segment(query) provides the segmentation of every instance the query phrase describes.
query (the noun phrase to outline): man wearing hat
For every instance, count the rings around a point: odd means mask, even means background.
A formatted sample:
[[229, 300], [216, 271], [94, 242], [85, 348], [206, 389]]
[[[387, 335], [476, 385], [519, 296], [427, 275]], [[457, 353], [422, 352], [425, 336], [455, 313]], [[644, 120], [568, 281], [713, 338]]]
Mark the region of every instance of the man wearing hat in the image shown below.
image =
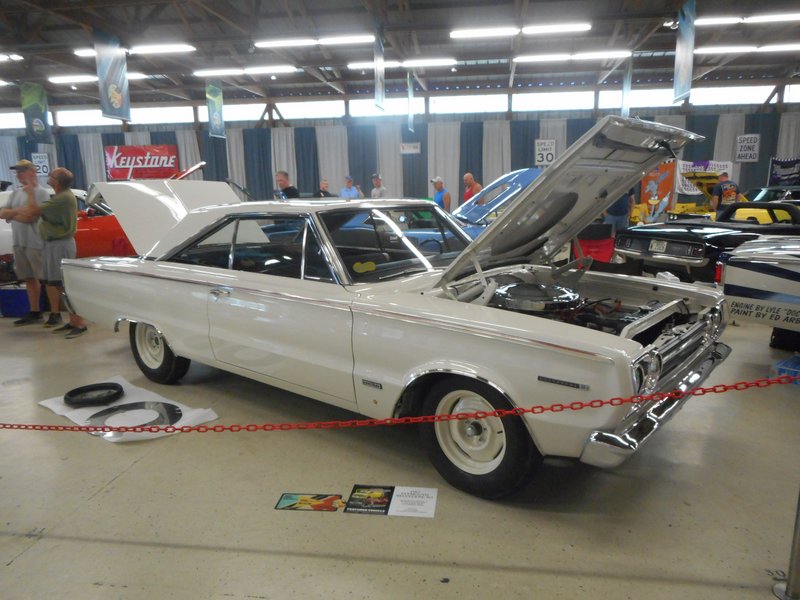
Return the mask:
[[342, 198], [351, 199], [355, 199], [364, 198], [364, 195], [359, 186], [354, 184], [353, 179], [349, 174], [345, 178], [345, 187], [342, 188], [339, 195]]
[[436, 190], [433, 199], [436, 204], [448, 212], [450, 211], [451, 199], [450, 193], [444, 186], [442, 177], [436, 176], [430, 180]]
[[378, 173], [373, 173], [372, 176], [373, 189], [371, 191], [371, 198], [375, 199], [382, 198], [386, 198], [388, 195], [388, 190], [383, 186], [382, 181], [382, 176]]
[[22, 187], [14, 190], [6, 203], [0, 210], [0, 217], [11, 223], [14, 258], [14, 268], [17, 276], [25, 282], [30, 309], [29, 313], [14, 322], [15, 326], [26, 325], [43, 321], [40, 309], [41, 280], [43, 276], [43, 242], [37, 231], [36, 224], [37, 219], [23, 209], [31, 203], [40, 206], [50, 198], [48, 192], [38, 185], [36, 169], [34, 163], [23, 159], [11, 167], [15, 172]]

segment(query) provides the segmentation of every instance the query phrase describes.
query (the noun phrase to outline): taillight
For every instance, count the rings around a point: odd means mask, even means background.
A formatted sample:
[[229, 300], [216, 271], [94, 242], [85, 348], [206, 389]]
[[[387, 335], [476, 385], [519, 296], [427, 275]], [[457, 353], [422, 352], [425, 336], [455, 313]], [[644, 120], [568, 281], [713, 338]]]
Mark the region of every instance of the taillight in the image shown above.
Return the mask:
[[714, 279], [715, 283], [719, 284], [723, 282], [724, 274], [724, 265], [721, 261], [717, 261], [715, 267], [715, 274]]

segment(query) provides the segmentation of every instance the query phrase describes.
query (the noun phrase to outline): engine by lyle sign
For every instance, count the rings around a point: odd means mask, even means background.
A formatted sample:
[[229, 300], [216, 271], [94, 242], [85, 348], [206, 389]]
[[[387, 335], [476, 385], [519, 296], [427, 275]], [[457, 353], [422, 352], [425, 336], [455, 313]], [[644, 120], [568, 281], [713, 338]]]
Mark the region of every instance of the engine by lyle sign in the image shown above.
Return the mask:
[[153, 179], [166, 179], [179, 172], [178, 153], [176, 145], [155, 145], [129, 146], [105, 146], [104, 151], [108, 180]]

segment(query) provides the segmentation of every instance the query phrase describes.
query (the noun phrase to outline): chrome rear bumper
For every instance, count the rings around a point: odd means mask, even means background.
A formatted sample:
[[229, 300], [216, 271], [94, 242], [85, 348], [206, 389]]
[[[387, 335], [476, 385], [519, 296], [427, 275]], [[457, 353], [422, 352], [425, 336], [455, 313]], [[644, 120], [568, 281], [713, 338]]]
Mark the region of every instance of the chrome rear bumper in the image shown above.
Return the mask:
[[[581, 462], [604, 468], [616, 467], [639, 449], [656, 430], [678, 412], [689, 397], [683, 394], [676, 398], [667, 398], [651, 405], [634, 414], [634, 418], [623, 421], [618, 429], [613, 432], [595, 431], [589, 437], [580, 457]], [[684, 371], [686, 375], [663, 392], [675, 390], [683, 392], [701, 385], [716, 366], [726, 359], [731, 352], [731, 348], [725, 344], [718, 342], [712, 344]]]

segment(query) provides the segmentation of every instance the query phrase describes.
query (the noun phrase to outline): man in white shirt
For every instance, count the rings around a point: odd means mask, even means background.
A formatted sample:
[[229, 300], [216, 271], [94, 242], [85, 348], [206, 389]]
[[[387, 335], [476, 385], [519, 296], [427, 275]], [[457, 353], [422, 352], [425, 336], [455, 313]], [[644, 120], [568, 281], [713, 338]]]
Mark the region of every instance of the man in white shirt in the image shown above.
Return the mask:
[[378, 173], [373, 173], [372, 176], [373, 188], [371, 191], [371, 198], [375, 199], [380, 198], [384, 198], [388, 197], [388, 190], [383, 186], [382, 181], [382, 176]]

